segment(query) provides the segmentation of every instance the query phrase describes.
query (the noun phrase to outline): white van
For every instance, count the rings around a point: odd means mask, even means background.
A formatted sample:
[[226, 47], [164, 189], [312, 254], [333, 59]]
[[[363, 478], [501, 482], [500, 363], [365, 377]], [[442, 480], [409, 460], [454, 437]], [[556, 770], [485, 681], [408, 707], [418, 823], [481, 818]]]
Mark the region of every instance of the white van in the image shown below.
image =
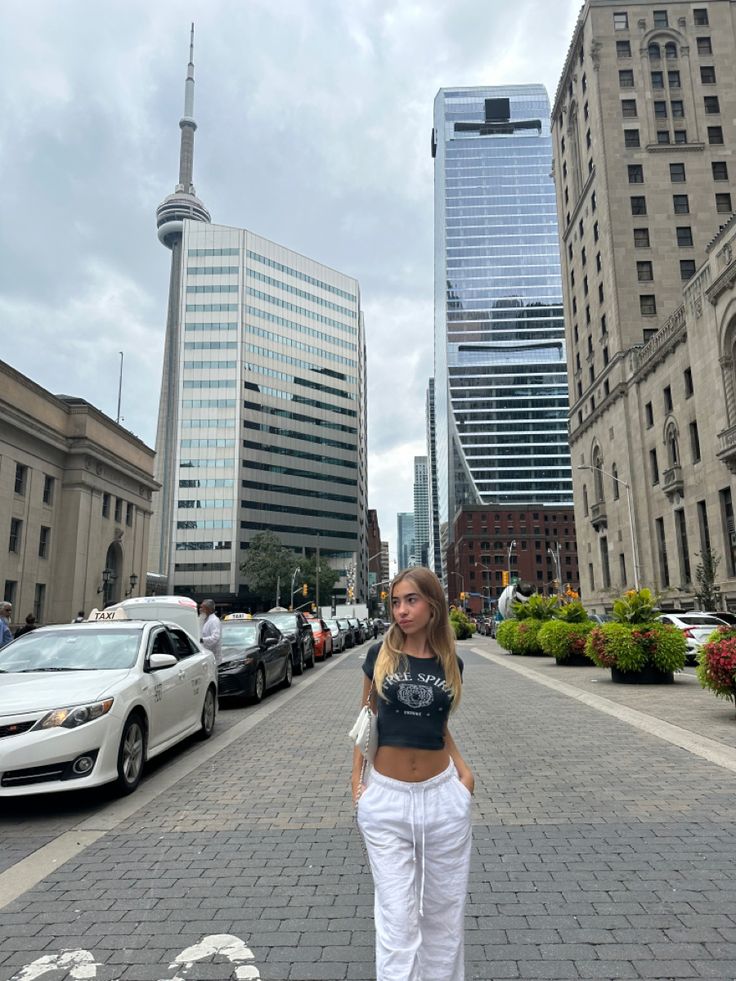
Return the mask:
[[[107, 608], [103, 613], [108, 614], [112, 611], [122, 609], [130, 619], [151, 620], [160, 620], [175, 623], [185, 629], [197, 643], [199, 643], [200, 629], [196, 602], [189, 597], [181, 596], [151, 596], [149, 597], [135, 597], [124, 600]], [[93, 611], [89, 619], [98, 619], [94, 615], [97, 611]]]

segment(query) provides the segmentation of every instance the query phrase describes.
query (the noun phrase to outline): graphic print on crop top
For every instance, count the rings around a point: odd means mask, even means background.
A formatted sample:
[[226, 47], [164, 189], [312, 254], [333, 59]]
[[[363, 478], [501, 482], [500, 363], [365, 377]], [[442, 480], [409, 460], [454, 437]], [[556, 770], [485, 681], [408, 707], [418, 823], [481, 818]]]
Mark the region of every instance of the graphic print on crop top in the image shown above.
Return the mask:
[[[444, 748], [444, 729], [452, 702], [450, 691], [445, 679], [444, 671], [439, 661], [433, 658], [422, 658], [406, 655], [407, 670], [388, 675], [384, 681], [383, 690], [385, 698], [377, 698], [378, 726], [378, 745], [435, 750]], [[377, 657], [381, 647], [379, 643], [371, 646], [367, 653], [363, 666], [364, 673], [372, 680]], [[462, 677], [463, 661], [458, 657], [459, 668]]]

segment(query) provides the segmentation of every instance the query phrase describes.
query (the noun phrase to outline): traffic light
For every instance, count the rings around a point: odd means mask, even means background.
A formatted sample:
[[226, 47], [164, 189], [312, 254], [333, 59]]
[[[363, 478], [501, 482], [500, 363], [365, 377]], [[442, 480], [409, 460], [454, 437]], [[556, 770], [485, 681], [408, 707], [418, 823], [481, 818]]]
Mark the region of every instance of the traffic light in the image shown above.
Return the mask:
[[509, 574], [508, 570], [503, 570], [502, 573], [502, 585], [505, 587], [509, 585]]
[[302, 586], [302, 594], [305, 598], [308, 594], [308, 583], [304, 582]]
[[388, 595], [386, 591], [382, 590], [380, 594], [380, 597], [381, 601], [385, 601]]
[[461, 602], [464, 602], [466, 596], [465, 592], [461, 591], [459, 595]]

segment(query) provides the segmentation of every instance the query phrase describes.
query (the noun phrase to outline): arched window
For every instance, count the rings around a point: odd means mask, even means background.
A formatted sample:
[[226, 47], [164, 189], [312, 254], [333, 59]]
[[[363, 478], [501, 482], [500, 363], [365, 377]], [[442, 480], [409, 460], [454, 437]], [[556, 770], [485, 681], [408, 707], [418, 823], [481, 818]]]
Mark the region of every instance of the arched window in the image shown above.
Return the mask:
[[680, 463], [679, 454], [679, 447], [677, 430], [675, 425], [671, 423], [667, 429], [666, 438], [666, 442], [668, 461], [670, 467], [676, 466]]
[[670, 60], [674, 60], [678, 58], [677, 45], [673, 42], [668, 42], [665, 46], [665, 55], [666, 59]]
[[592, 464], [595, 494], [595, 501], [598, 503], [605, 501], [604, 485], [603, 480], [603, 459], [600, 447], [595, 447], [593, 454]]
[[614, 478], [612, 482], [613, 486], [613, 499], [618, 501], [619, 497], [619, 488], [617, 466], [614, 462], [611, 468], [612, 477]]
[[649, 44], [648, 49], [648, 55], [651, 60], [660, 60], [661, 55], [660, 52], [660, 48], [659, 44], [653, 42]]

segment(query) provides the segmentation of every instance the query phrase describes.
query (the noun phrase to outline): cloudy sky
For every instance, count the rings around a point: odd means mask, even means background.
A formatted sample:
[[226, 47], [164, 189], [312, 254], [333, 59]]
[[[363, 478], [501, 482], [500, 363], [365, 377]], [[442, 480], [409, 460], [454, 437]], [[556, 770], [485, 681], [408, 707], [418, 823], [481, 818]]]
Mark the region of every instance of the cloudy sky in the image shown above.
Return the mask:
[[115, 418], [120, 350], [124, 351], [123, 424], [153, 446], [162, 360], [169, 257], [155, 234], [155, 208], [175, 184], [190, 20], [196, 21], [195, 187], [217, 223], [247, 228], [359, 278], [366, 319], [368, 351], [369, 499], [395, 555], [396, 511], [412, 510], [412, 456], [425, 452], [424, 396], [433, 367], [433, 169], [429, 150], [434, 95], [443, 86], [543, 82], [553, 97], [580, 3], [576, 0], [205, 0], [2, 0], [0, 7], [0, 302], [1, 358], [52, 392], [80, 395]]

